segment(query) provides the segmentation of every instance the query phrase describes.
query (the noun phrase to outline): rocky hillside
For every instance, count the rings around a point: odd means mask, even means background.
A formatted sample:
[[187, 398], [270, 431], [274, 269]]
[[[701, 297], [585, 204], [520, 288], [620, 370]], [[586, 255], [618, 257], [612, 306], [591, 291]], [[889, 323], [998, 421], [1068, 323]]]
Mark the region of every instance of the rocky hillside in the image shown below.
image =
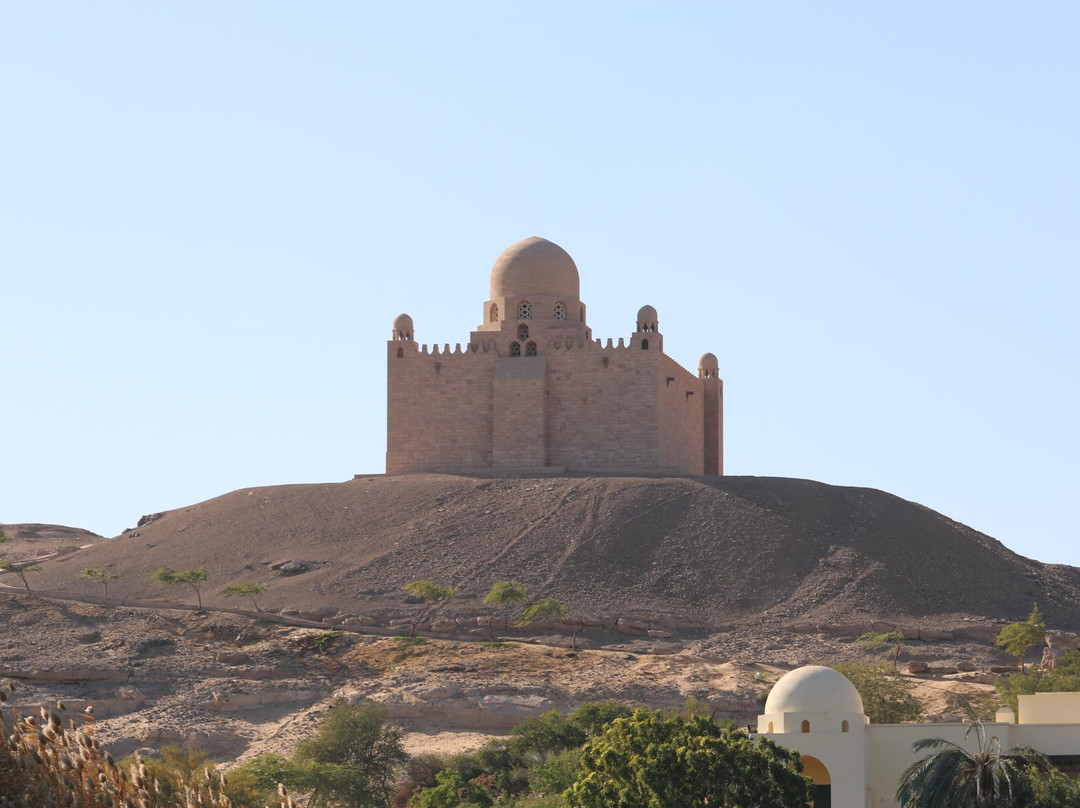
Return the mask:
[[417, 613], [400, 588], [409, 581], [428, 578], [458, 586], [463, 594], [439, 612], [442, 617], [484, 614], [480, 601], [493, 581], [513, 578], [527, 585], [531, 595], [556, 597], [582, 616], [619, 615], [694, 621], [707, 629], [735, 625], [833, 624], [886, 619], [923, 626], [952, 625], [963, 619], [1015, 620], [1024, 617], [1037, 600], [1052, 627], [1080, 627], [1080, 569], [1042, 564], [1015, 554], [995, 540], [924, 507], [877, 490], [831, 486], [806, 480], [744, 477], [655, 479], [607, 477], [496, 479], [434, 475], [360, 477], [346, 483], [242, 489], [205, 502], [148, 517], [121, 536], [49, 562], [33, 580], [38, 588], [91, 594], [95, 585], [76, 576], [82, 568], [107, 565], [119, 576], [112, 589], [119, 597], [184, 599], [191, 592], [154, 590], [144, 579], [153, 569], [207, 567], [212, 575], [204, 598], [223, 605], [220, 590], [229, 583], [248, 579], [270, 587], [263, 608], [338, 611], [372, 616], [381, 622]]

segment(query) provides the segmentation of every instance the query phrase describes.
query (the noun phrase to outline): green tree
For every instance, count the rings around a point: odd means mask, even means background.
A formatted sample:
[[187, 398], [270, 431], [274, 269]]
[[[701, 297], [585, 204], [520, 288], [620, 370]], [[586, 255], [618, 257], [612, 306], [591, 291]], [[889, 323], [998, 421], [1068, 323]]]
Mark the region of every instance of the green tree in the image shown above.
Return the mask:
[[1020, 792], [1015, 800], [1015, 804], [1030, 808], [1080, 808], [1080, 780], [1069, 777], [1053, 766], [1047, 767], [1028, 765], [1023, 770]]
[[221, 593], [227, 597], [237, 596], [246, 597], [251, 600], [256, 611], [261, 612], [257, 599], [268, 591], [268, 587], [252, 582], [242, 582], [228, 585]]
[[879, 724], [918, 720], [922, 713], [922, 705], [914, 695], [914, 685], [886, 667], [853, 663], [836, 664], [835, 669], [849, 679], [858, 691], [863, 702], [864, 710], [871, 723]]
[[452, 586], [439, 584], [431, 580], [419, 580], [408, 583], [403, 587], [404, 591], [422, 599], [425, 606], [413, 622], [410, 629], [410, 637], [415, 636], [416, 628], [424, 619], [433, 607], [449, 600], [458, 594], [458, 590]]
[[905, 638], [904, 634], [899, 629], [887, 632], [881, 633], [873, 631], [867, 632], [859, 636], [858, 640], [869, 650], [873, 651], [884, 645], [894, 645], [895, 647], [892, 659], [893, 670], [898, 670], [898, 660]]
[[198, 603], [198, 609], [202, 612], [201, 585], [208, 580], [209, 574], [206, 567], [178, 572], [168, 567], [162, 567], [150, 574], [147, 578], [153, 582], [165, 585], [188, 585], [196, 592]]
[[998, 692], [1014, 712], [1018, 714], [1018, 695], [1045, 692], [1067, 692], [1080, 691], [1080, 651], [1069, 651], [1058, 658], [1052, 670], [1042, 670], [1035, 668], [1026, 673], [996, 678], [994, 684]]
[[696, 808], [721, 806], [731, 808], [808, 808], [812, 781], [802, 776], [800, 756], [763, 738], [755, 742], [746, 734], [698, 714], [689, 718], [646, 710], [636, 710], [630, 717], [617, 719], [603, 734], [586, 744], [582, 753], [582, 770], [578, 781], [564, 794], [570, 808]]
[[28, 596], [32, 595], [27, 577], [27, 573], [41, 571], [40, 566], [28, 564], [22, 564], [14, 562], [2, 562], [0, 565], [0, 573], [6, 572], [10, 572], [16, 575], [22, 583]]
[[437, 785], [422, 790], [411, 799], [409, 808], [458, 808], [462, 806], [486, 808], [495, 804], [491, 789], [493, 777], [481, 775], [466, 781], [458, 771], [448, 769], [435, 774]]
[[295, 751], [294, 762], [308, 766], [300, 778], [300, 786], [311, 790], [308, 807], [341, 806], [345, 808], [386, 808], [390, 803], [395, 771], [408, 758], [402, 746], [403, 730], [387, 722], [385, 708], [378, 704], [341, 702], [330, 710], [316, 735], [301, 742]]
[[8, 541], [8, 537], [5, 530], [5, 526], [2, 524], [0, 524], [0, 544], [4, 543]]
[[[484, 598], [483, 603], [488, 606], [493, 606], [503, 612], [504, 616], [509, 613], [509, 609], [525, 600], [527, 596], [526, 590], [521, 584], [511, 581], [502, 581], [494, 584], [489, 592]], [[488, 619], [490, 640], [494, 643], [494, 619]]]
[[1021, 673], [1025, 672], [1024, 658], [1029, 650], [1044, 643], [1046, 635], [1046, 627], [1037, 605], [1033, 604], [1032, 610], [1028, 618], [1024, 621], [1010, 624], [1002, 629], [995, 641], [995, 645], [1002, 648], [1008, 653], [1018, 657], [1021, 667]]
[[110, 571], [105, 566], [93, 568], [85, 568], [80, 572], [79, 577], [88, 579], [97, 583], [103, 588], [104, 602], [108, 607], [108, 587], [110, 582], [117, 579], [119, 577]]
[[[553, 598], [546, 598], [528, 605], [523, 611], [519, 622], [523, 625], [530, 625], [536, 622], [549, 620], [558, 621], [566, 621], [570, 616], [570, 610]], [[572, 650], [577, 651], [577, 638], [582, 629], [581, 624], [574, 624], [572, 630]]]
[[994, 737], [987, 743], [983, 723], [969, 710], [970, 725], [964, 739], [974, 732], [977, 740], [977, 751], [971, 753], [962, 746], [939, 737], [917, 741], [912, 748], [914, 754], [929, 750], [938, 750], [912, 764], [902, 775], [895, 796], [900, 805], [908, 808], [1011, 808], [1024, 789], [1024, 768], [1031, 765], [1044, 769], [1049, 764], [1040, 753], [1028, 747], [1015, 747], [1003, 753], [999, 738]]

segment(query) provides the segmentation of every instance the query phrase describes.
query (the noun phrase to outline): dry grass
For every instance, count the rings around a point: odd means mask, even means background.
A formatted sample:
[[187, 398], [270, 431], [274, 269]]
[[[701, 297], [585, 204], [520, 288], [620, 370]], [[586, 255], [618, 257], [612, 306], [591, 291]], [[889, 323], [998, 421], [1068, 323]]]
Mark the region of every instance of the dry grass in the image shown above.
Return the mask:
[[[181, 778], [169, 795], [160, 782], [151, 777], [143, 759], [137, 756], [126, 768], [117, 764], [110, 753], [101, 749], [94, 729], [92, 713], [64, 728], [60, 713], [42, 706], [38, 716], [0, 712], [0, 806], [25, 808], [242, 808], [226, 796], [226, 776], [207, 768], [187, 778]], [[293, 800], [282, 787], [279, 792], [281, 808], [296, 808]], [[0, 701], [6, 701], [7, 693], [0, 688]], [[56, 708], [63, 711], [62, 702]]]

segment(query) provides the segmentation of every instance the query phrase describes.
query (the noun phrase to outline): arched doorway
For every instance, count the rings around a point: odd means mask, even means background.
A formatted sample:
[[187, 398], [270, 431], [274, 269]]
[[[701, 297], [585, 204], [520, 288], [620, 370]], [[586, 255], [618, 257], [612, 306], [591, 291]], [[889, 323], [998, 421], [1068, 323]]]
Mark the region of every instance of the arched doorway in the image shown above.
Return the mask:
[[815, 757], [808, 755], [801, 755], [804, 776], [810, 777], [814, 783], [812, 805], [816, 808], [831, 808], [831, 777], [825, 765]]

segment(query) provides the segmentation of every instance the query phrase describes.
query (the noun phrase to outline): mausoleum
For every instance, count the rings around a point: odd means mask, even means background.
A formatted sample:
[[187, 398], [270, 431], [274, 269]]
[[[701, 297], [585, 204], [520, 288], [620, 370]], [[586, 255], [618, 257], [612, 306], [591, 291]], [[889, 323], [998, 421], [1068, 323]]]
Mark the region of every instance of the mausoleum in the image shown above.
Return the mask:
[[548, 240], [533, 236], [509, 247], [495, 260], [480, 324], [465, 343], [421, 345], [416, 340], [413, 320], [404, 313], [395, 318], [388, 348], [388, 412], [387, 473], [444, 472], [590, 472], [643, 474], [718, 475], [723, 473], [723, 386], [716, 356], [705, 352], [693, 374], [664, 353], [658, 311], [647, 304], [638, 311], [631, 334], [616, 341], [594, 339], [580, 295], [579, 272], [569, 253]]

